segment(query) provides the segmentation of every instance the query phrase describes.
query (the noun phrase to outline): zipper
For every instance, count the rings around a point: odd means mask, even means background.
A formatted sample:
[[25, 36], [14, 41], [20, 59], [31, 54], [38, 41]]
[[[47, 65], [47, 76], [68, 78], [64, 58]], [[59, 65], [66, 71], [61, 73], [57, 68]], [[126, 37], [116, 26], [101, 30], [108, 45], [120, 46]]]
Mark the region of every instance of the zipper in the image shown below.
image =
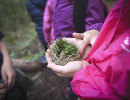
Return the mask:
[[114, 40], [114, 41], [102, 48], [103, 52], [105, 50], [110, 46], [121, 37], [123, 36], [123, 34], [119, 36]]
[[59, 3], [59, 0], [57, 0], [57, 1], [54, 6], [54, 20], [53, 18], [54, 22], [53, 24], [54, 30], [54, 39], [56, 39], [55, 36], [55, 19], [57, 11], [57, 7]]
[[[114, 41], [113, 39], [115, 35], [113, 34], [113, 36], [112, 39], [110, 40], [109, 44], [107, 44], [106, 46], [102, 48], [103, 51], [106, 50], [109, 46], [112, 45], [115, 41], [117, 41], [122, 35], [118, 36]], [[127, 0], [124, 0], [123, 4], [120, 12], [120, 16], [118, 20], [117, 25], [114, 33], [115, 33], [120, 22], [120, 19], [121, 19], [124, 8], [125, 5]], [[119, 33], [118, 33], [119, 34]], [[113, 40], [113, 41], [112, 40]], [[112, 41], [112, 42], [111, 42]]]

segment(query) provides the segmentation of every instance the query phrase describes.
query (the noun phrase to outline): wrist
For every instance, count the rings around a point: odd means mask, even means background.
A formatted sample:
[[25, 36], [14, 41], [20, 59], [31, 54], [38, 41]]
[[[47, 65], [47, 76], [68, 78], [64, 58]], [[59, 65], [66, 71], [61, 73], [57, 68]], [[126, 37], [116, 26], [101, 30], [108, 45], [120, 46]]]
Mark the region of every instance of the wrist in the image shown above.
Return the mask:
[[83, 68], [87, 66], [88, 65], [90, 64], [88, 62], [84, 60], [83, 63]]
[[12, 62], [9, 56], [5, 56], [3, 59], [3, 63], [7, 65], [12, 66]]

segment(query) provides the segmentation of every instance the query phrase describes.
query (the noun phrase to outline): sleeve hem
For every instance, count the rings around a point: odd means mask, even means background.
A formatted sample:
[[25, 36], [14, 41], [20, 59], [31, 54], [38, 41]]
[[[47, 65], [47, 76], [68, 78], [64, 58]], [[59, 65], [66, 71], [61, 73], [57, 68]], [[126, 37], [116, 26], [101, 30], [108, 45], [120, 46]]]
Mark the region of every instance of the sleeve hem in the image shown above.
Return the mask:
[[86, 31], [88, 31], [94, 29], [99, 31], [99, 33], [103, 25], [103, 23], [98, 23], [96, 24], [95, 24], [91, 26], [86, 27]]

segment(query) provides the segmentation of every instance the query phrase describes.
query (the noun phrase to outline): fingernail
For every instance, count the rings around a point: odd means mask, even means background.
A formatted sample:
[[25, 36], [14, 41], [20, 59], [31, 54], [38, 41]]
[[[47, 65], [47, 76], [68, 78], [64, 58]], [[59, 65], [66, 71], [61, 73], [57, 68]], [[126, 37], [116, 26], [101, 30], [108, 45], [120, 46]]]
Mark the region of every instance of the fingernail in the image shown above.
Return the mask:
[[82, 56], [82, 54], [83, 53], [79, 52], [79, 55]]

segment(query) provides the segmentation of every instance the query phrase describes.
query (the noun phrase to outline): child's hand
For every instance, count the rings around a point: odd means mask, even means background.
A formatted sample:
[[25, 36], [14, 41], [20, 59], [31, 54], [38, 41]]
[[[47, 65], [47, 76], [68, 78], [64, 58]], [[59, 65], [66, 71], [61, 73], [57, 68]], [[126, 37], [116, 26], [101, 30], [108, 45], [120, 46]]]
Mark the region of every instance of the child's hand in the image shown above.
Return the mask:
[[4, 100], [4, 98], [7, 90], [6, 86], [7, 88], [6, 84], [0, 82], [0, 100]]
[[1, 70], [2, 74], [3, 81], [8, 83], [8, 87], [7, 85], [9, 91], [13, 86], [15, 84], [16, 72], [15, 72], [13, 67], [12, 64], [11, 60], [9, 59], [10, 60], [7, 59], [5, 63], [5, 60], [2, 66], [2, 70], [1, 68], [2, 72]]
[[9, 91], [13, 86], [15, 82], [16, 74], [12, 65], [12, 62], [9, 56], [9, 55], [6, 45], [4, 41], [0, 41], [0, 52], [2, 53], [3, 57], [3, 64], [1, 68], [1, 73], [3, 81], [8, 83], [8, 86], [7, 87]]
[[90, 44], [92, 47], [99, 33], [99, 31], [93, 29], [91, 30], [90, 30], [81, 34], [77, 33], [73, 33], [73, 37], [75, 37], [77, 39], [81, 39], [82, 41], [80, 44], [80, 51], [81, 55], [83, 55], [85, 50]]
[[[81, 59], [83, 59], [84, 60], [87, 56], [91, 48], [91, 45], [88, 45], [85, 49], [84, 44], [85, 46], [84, 42], [86, 41], [80, 39], [72, 38], [62, 38], [65, 40], [74, 44], [76, 44], [79, 49], [81, 57]], [[83, 46], [85, 50], [83, 51]], [[82, 50], [83, 52], [83, 53], [81, 52]], [[76, 34], [78, 34], [77, 32]], [[79, 33], [79, 35], [80, 35], [80, 34]], [[81, 55], [81, 53], [82, 53], [82, 54]]]
[[81, 61], [75, 61], [67, 63], [65, 66], [56, 65], [52, 60], [49, 54], [49, 48], [46, 53], [46, 58], [48, 63], [47, 67], [53, 70], [58, 76], [65, 77], [73, 77], [75, 74], [77, 72], [89, 64], [89, 63], [83, 60]]

